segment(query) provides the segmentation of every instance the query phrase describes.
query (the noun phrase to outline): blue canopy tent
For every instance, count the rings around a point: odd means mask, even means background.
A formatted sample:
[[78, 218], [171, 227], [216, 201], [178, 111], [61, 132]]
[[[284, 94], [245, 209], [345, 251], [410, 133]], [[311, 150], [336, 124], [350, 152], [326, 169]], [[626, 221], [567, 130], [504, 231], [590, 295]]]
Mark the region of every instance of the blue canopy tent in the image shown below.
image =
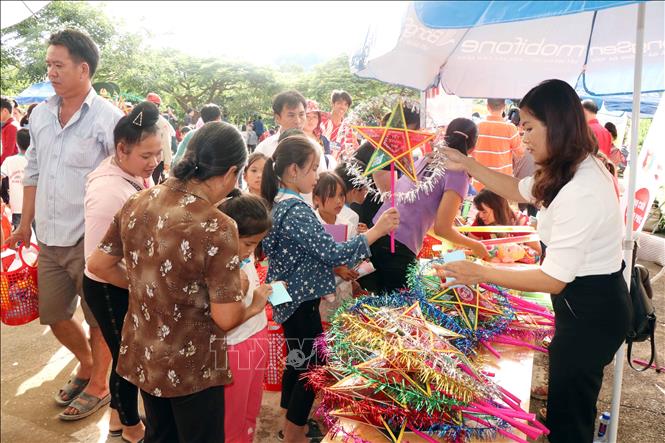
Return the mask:
[[16, 102], [20, 105], [39, 103], [56, 94], [50, 81], [45, 82], [35, 83], [23, 91], [15, 97]]
[[[400, 29], [383, 26], [370, 27], [362, 47], [350, 60], [351, 70], [359, 76], [423, 90], [440, 84], [447, 93], [466, 98], [520, 98], [531, 88], [543, 80], [551, 78], [563, 79], [584, 95], [612, 100], [630, 100], [632, 114], [630, 164], [637, 163], [638, 120], [642, 94], [662, 93], [665, 89], [665, 51], [664, 32], [665, 10], [663, 2], [625, 1], [417, 1], [409, 4]], [[623, 368], [624, 346], [616, 355], [609, 442], [616, 443]], [[624, 257], [630, 263], [633, 247], [633, 211], [627, 211]], [[636, 178], [635, 168], [630, 169], [627, 207], [633, 207]], [[624, 276], [629, 283], [631, 268], [627, 267]]]
[[[608, 111], [627, 112], [632, 112], [632, 96], [619, 95], [617, 96], [596, 96], [585, 94], [582, 92], [578, 91], [578, 93], [582, 99], [594, 99], [599, 103], [599, 107], [603, 104]], [[655, 114], [662, 97], [662, 93], [643, 93], [640, 97], [640, 114], [642, 118], [650, 118]]]

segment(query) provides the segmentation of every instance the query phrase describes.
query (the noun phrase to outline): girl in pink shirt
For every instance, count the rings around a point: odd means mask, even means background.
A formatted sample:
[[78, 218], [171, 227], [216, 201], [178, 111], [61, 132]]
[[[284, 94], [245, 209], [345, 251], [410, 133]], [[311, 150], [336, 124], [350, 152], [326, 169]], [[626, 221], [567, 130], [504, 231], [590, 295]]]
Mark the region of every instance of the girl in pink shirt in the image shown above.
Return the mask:
[[[153, 185], [151, 174], [161, 159], [161, 140], [157, 124], [159, 113], [157, 107], [149, 102], [142, 102], [135, 107], [130, 114], [120, 119], [114, 130], [115, 154], [107, 158], [88, 176], [84, 203], [85, 213], [85, 228], [84, 247], [86, 262], [104, 236], [115, 215], [132, 195]], [[115, 372], [119, 352], [121, 333], [128, 306], [128, 291], [106, 282], [89, 271], [86, 266], [83, 281], [84, 298], [98, 323], [112, 356], [112, 369], [109, 379], [111, 410], [109, 432], [110, 436], [122, 436], [124, 441], [135, 442], [142, 440], [145, 430], [138, 413], [138, 389]]]

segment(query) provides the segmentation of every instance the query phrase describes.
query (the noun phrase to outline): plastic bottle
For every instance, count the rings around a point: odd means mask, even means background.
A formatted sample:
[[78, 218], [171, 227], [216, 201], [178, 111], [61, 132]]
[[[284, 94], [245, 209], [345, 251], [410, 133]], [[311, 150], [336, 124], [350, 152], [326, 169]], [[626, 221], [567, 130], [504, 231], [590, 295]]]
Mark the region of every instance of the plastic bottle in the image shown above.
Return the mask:
[[603, 412], [599, 418], [599, 422], [598, 429], [594, 443], [607, 442], [608, 440], [608, 433], [607, 433], [610, 421], [610, 412]]

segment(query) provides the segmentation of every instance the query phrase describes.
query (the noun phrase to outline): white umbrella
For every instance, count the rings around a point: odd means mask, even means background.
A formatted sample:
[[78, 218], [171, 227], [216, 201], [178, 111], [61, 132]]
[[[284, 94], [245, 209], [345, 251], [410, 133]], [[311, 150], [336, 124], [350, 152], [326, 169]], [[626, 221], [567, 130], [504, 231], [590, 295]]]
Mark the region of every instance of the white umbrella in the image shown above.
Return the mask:
[[[369, 32], [362, 48], [351, 60], [351, 68], [359, 76], [425, 90], [432, 85], [442, 85], [447, 92], [462, 97], [499, 98], [519, 98], [541, 81], [550, 78], [559, 78], [593, 96], [616, 95], [632, 96], [632, 111], [630, 165], [637, 164], [637, 150], [640, 94], [665, 91], [665, 72], [664, 11], [663, 2], [623, 1], [441, 1], [437, 2], [417, 1], [409, 5], [400, 30], [380, 26]], [[624, 357], [623, 345], [616, 355], [609, 440], [616, 443]], [[627, 212], [625, 240], [623, 246], [625, 263], [631, 263], [633, 246], [633, 210]], [[633, 208], [637, 168], [630, 168], [627, 208]], [[629, 283], [631, 270], [627, 267], [624, 276]]]
[[2, 13], [0, 19], [0, 26], [3, 30], [26, 19], [34, 14], [47, 5], [51, 1], [2, 1], [1, 4]]

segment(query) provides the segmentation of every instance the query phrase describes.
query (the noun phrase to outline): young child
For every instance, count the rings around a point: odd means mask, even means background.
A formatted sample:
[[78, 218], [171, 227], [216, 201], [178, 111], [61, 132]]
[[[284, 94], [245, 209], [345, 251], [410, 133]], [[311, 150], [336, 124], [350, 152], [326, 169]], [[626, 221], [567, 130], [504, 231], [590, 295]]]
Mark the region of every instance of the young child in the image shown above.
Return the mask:
[[258, 153], [252, 153], [248, 158], [247, 164], [244, 171], [243, 178], [246, 185], [246, 189], [250, 194], [260, 196], [261, 194], [261, 181], [264, 165], [267, 158], [264, 154]]
[[334, 169], [335, 174], [339, 176], [344, 184], [346, 189], [346, 202], [340, 214], [343, 218], [347, 219], [351, 225], [356, 227], [356, 232], [363, 233], [367, 231], [367, 225], [359, 222], [359, 214], [352, 209], [351, 209], [350, 205], [354, 203], [360, 205], [365, 201], [368, 191], [364, 186], [360, 186], [354, 183], [353, 178], [348, 172], [346, 163], [341, 163]]
[[341, 214], [346, 202], [346, 188], [341, 178], [333, 172], [323, 172], [319, 174], [319, 178], [313, 192], [313, 201], [314, 207], [317, 211], [317, 216], [322, 223], [333, 225], [347, 225], [347, 234], [345, 240], [349, 240], [357, 235], [357, 225], [352, 225], [348, 219], [343, 217]]
[[[478, 212], [472, 226], [491, 226], [495, 225], [504, 226], [523, 226], [528, 224], [528, 217], [521, 213], [513, 211], [510, 207], [506, 199], [486, 189], [482, 189], [474, 198], [473, 202]], [[528, 242], [525, 245], [534, 251], [526, 250], [526, 255], [531, 257], [540, 256], [543, 251], [539, 242]], [[470, 237], [481, 240], [483, 240], [500, 237], [502, 234], [486, 233], [469, 233]]]
[[30, 144], [30, 135], [28, 129], [24, 128], [17, 131], [16, 136], [16, 143], [20, 153], [6, 158], [1, 167], [1, 172], [3, 177], [8, 177], [9, 185], [9, 202], [12, 212], [12, 223], [14, 230], [18, 227], [21, 221], [23, 198], [23, 182], [24, 171], [27, 164], [27, 160], [25, 154]]
[[303, 194], [313, 192], [316, 183], [319, 155], [313, 144], [304, 136], [295, 135], [287, 137], [280, 141], [273, 155], [265, 163], [262, 180], [262, 194], [272, 208], [273, 227], [263, 242], [263, 248], [269, 260], [267, 281], [285, 280], [292, 301], [274, 306], [273, 311], [274, 321], [282, 324], [289, 349], [289, 357], [282, 381], [281, 407], [286, 410], [285, 426], [280, 436], [287, 442], [307, 443], [306, 426], [315, 395], [300, 376], [316, 363], [316, 354], [313, 348], [314, 339], [323, 332], [319, 310], [320, 298], [335, 291], [335, 280], [331, 269], [340, 265], [353, 266], [370, 254], [369, 245], [399, 225], [399, 213], [393, 208], [378, 219], [374, 227], [365, 233], [343, 243], [336, 243], [319, 222], [314, 211], [303, 199]]
[[[251, 443], [261, 406], [263, 388], [262, 384], [269, 354], [266, 313], [262, 311], [227, 333], [227, 348], [229, 367], [233, 375], [233, 382], [225, 387], [225, 434], [226, 442]], [[218, 208], [234, 220], [238, 226], [239, 238], [239, 256], [242, 260], [241, 275], [246, 296], [244, 302], [247, 306], [251, 305], [254, 295], [260, 292], [269, 293], [273, 290], [269, 284], [260, 285], [252, 254], [259, 243], [266, 235], [272, 226], [270, 214], [262, 199], [249, 193], [226, 199]]]
[[[322, 172], [313, 192], [313, 203], [317, 213], [317, 217], [321, 223], [329, 225], [339, 225], [346, 226], [346, 236], [342, 241], [354, 238], [357, 234], [357, 223], [355, 226], [341, 216], [341, 212], [345, 205], [346, 188], [341, 178], [332, 172]], [[321, 302], [320, 311], [323, 321], [327, 322], [332, 314], [340, 305], [343, 299], [351, 297], [353, 292], [353, 283], [359, 277], [359, 273], [354, 269], [344, 265], [333, 268], [336, 282], [336, 288], [335, 292], [325, 296]]]

